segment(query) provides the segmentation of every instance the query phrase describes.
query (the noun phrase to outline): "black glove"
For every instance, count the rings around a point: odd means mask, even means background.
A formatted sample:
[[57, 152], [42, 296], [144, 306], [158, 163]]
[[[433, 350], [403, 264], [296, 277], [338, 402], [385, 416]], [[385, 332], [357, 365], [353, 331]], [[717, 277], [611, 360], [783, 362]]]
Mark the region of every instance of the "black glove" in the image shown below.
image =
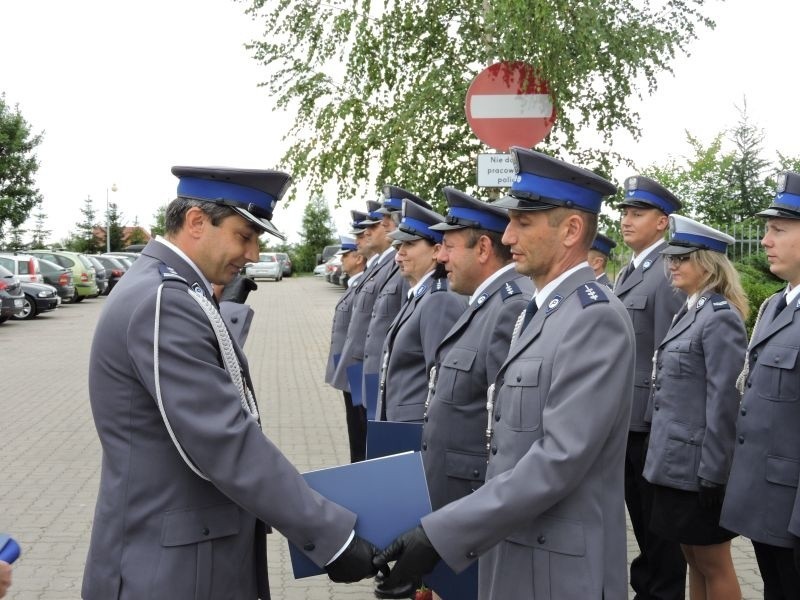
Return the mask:
[[421, 525], [419, 525], [398, 537], [386, 548], [376, 556], [373, 562], [375, 567], [383, 571], [389, 562], [396, 561], [388, 577], [381, 578], [380, 583], [387, 587], [394, 587], [406, 582], [413, 581], [432, 571], [441, 558], [431, 543]]
[[324, 568], [331, 580], [338, 583], [353, 583], [368, 577], [374, 577], [379, 569], [373, 565], [373, 559], [381, 551], [368, 541], [355, 535], [353, 539], [342, 553], [331, 563]]
[[244, 304], [250, 292], [257, 289], [257, 285], [255, 281], [247, 277], [241, 276], [237, 276], [234, 280], [227, 284], [224, 288], [219, 301], [229, 301]]
[[794, 565], [797, 572], [800, 573], [800, 538], [793, 536], [793, 553]]
[[712, 482], [698, 476], [699, 492], [698, 503], [702, 508], [711, 509], [716, 508], [721, 506], [723, 502], [725, 494], [725, 485]]

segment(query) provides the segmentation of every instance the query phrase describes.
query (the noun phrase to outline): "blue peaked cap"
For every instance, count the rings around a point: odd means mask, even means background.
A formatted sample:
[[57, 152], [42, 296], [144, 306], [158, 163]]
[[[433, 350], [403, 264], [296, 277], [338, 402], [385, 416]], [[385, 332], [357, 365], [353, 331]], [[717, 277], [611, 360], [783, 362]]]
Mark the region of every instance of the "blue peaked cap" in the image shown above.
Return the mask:
[[800, 219], [800, 174], [788, 171], [784, 171], [779, 173], [777, 177], [776, 194], [770, 206], [763, 211], [757, 213], [757, 216], [766, 217], [777, 217], [795, 219]]
[[709, 226], [684, 216], [674, 214], [669, 216], [669, 222], [670, 238], [667, 247], [660, 253], [670, 255], [677, 255], [686, 254], [699, 249], [725, 253], [729, 245], [735, 242], [733, 237]]
[[539, 152], [518, 147], [511, 147], [510, 152], [516, 175], [508, 195], [494, 203], [493, 206], [522, 211], [546, 210], [557, 207], [574, 208], [595, 214], [599, 214], [603, 197], [616, 193], [616, 187], [610, 182], [590, 171]]
[[681, 210], [682, 202], [673, 194], [663, 186], [654, 180], [644, 176], [637, 175], [626, 179], [624, 185], [625, 192], [623, 201], [618, 205], [622, 207], [657, 208], [668, 215]]
[[448, 205], [448, 209], [444, 223], [430, 226], [433, 230], [445, 231], [469, 228], [483, 229], [500, 233], [504, 232], [509, 220], [507, 209], [497, 207], [492, 204], [479, 200], [461, 191], [451, 187], [446, 187], [442, 190]]
[[617, 245], [615, 241], [603, 234], [598, 232], [590, 248], [597, 251], [609, 257], [612, 251]]
[[271, 221], [276, 203], [281, 199], [291, 181], [290, 174], [281, 171], [206, 167], [173, 166], [171, 171], [178, 179], [177, 197], [213, 202], [231, 207], [239, 214], [262, 230], [285, 240], [285, 236], [277, 230]]
[[439, 214], [435, 212], [406, 199], [403, 200], [402, 217], [396, 229], [387, 235], [393, 240], [402, 242], [423, 239], [435, 244], [441, 243], [443, 235], [440, 231], [434, 230], [432, 226], [443, 222], [444, 218]]
[[400, 187], [391, 185], [385, 185], [382, 190], [384, 199], [382, 207], [378, 209], [378, 212], [385, 215], [394, 212], [398, 212], [402, 210], [402, 204], [403, 200], [409, 200], [430, 210], [432, 206], [427, 202], [414, 194]]

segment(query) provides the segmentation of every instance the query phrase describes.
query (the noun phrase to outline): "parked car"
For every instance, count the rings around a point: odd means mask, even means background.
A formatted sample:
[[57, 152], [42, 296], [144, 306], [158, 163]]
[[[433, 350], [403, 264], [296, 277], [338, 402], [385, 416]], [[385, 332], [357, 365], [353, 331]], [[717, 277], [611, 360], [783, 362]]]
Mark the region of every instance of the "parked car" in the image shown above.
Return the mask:
[[317, 264], [324, 264], [342, 248], [340, 244], [335, 245], [329, 245], [324, 247], [321, 253], [317, 255]]
[[41, 274], [37, 258], [29, 254], [15, 253], [0, 253], [0, 266], [4, 267], [17, 277], [20, 282], [28, 282], [43, 283], [43, 278]]
[[316, 265], [313, 270], [313, 275], [323, 277], [325, 276], [327, 268], [327, 263]]
[[328, 282], [335, 285], [338, 285], [342, 274], [342, 267], [341, 256], [335, 255], [326, 262], [326, 272], [325, 277]]
[[106, 256], [119, 257], [124, 257], [128, 259], [133, 262], [140, 256], [140, 252], [118, 251], [108, 252], [102, 254]]
[[76, 252], [57, 250], [59, 251], [47, 250], [30, 250], [31, 254], [54, 262], [71, 270], [73, 277], [73, 281], [75, 288], [75, 293], [73, 297], [73, 302], [81, 302], [84, 298], [89, 297], [93, 298], [99, 296], [99, 291], [95, 280], [96, 276], [95, 268], [85, 255]]
[[291, 259], [288, 254], [284, 253], [276, 253], [279, 258], [282, 262], [282, 275], [284, 276], [291, 277], [293, 272]]
[[3, 323], [23, 309], [24, 301], [24, 295], [19, 281], [15, 275], [9, 270], [4, 267], [0, 266], [0, 323]]
[[96, 278], [96, 282], [98, 289], [98, 295], [103, 295], [108, 293], [109, 279], [111, 275], [109, 270], [95, 257], [90, 255], [84, 255], [92, 264], [95, 270]]
[[39, 264], [44, 280], [44, 282], [56, 288], [58, 294], [63, 302], [71, 302], [75, 294], [72, 271], [45, 258], [39, 258]]
[[280, 282], [283, 276], [282, 266], [275, 253], [259, 253], [259, 262], [253, 263], [247, 263], [245, 266], [245, 275], [254, 280], [258, 278], [269, 278]]
[[15, 314], [12, 318], [20, 320], [26, 320], [35, 318], [40, 313], [55, 309], [60, 305], [61, 301], [56, 289], [52, 286], [45, 284], [26, 282], [20, 282], [24, 295], [23, 306], [22, 310]]
[[116, 284], [126, 272], [130, 265], [124, 257], [116, 257], [101, 255], [97, 255], [92, 257], [105, 267], [108, 278], [108, 286], [105, 292], [107, 296]]

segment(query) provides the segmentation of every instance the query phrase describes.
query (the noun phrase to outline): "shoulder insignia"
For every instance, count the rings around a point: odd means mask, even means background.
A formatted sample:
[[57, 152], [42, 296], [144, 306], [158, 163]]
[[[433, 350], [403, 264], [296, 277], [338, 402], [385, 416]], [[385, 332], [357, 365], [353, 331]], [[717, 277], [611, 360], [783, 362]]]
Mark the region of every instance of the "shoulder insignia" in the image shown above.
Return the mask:
[[207, 295], [204, 291], [200, 284], [196, 282], [191, 286], [191, 290], [196, 294], [201, 296], [205, 296]]
[[553, 312], [558, 308], [560, 304], [563, 299], [560, 295], [556, 295], [549, 301], [544, 315], [548, 315]]
[[440, 278], [435, 280], [431, 287], [431, 293], [442, 291], [448, 291], [447, 278]]
[[475, 301], [478, 306], [481, 306], [489, 297], [489, 295], [485, 292], [484, 292]]
[[581, 302], [583, 308], [599, 302], [609, 302], [608, 296], [604, 290], [604, 286], [594, 281], [583, 283], [577, 290], [578, 296]]
[[425, 294], [426, 290], [428, 289], [426, 284], [424, 284], [418, 288], [414, 294], [415, 298], [418, 298]]
[[730, 305], [727, 299], [723, 296], [718, 294], [713, 294], [709, 299], [714, 310], [714, 311], [725, 310], [730, 310]]
[[513, 281], [508, 281], [502, 286], [501, 291], [502, 299], [505, 300], [511, 297], [522, 293], [522, 291], [517, 284]]
[[700, 310], [705, 304], [709, 297], [703, 296], [698, 299], [698, 300], [696, 304], [696, 310]]
[[645, 260], [642, 264], [642, 271], [646, 271], [647, 270], [652, 266], [653, 263], [654, 262], [649, 259], [647, 260]]
[[162, 262], [159, 266], [159, 271], [163, 280], [170, 280], [179, 281], [187, 284], [188, 286], [188, 281], [179, 275], [175, 270], [175, 269], [169, 266]]

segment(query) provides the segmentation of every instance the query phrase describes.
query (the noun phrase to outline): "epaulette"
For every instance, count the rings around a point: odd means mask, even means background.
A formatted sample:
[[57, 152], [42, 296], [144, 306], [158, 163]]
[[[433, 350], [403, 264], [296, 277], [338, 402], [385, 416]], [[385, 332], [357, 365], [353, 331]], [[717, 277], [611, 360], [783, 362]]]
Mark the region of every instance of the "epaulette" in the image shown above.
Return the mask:
[[714, 294], [709, 296], [701, 296], [697, 301], [696, 306], [696, 310], [701, 310], [705, 304], [710, 301], [714, 311], [723, 310], [730, 310], [730, 304], [726, 298], [719, 294]]
[[522, 293], [522, 291], [516, 283], [515, 281], [508, 281], [501, 287], [501, 294], [503, 301], [509, 298]]
[[188, 281], [177, 273], [174, 268], [169, 266], [162, 262], [159, 266], [159, 271], [163, 280], [178, 281], [188, 285]]
[[431, 293], [442, 291], [448, 291], [448, 281], [446, 277], [445, 277], [434, 280], [431, 285]]
[[603, 290], [603, 286], [595, 281], [591, 281], [583, 284], [577, 289], [578, 296], [581, 302], [583, 308], [599, 302], [609, 302], [609, 298]]

